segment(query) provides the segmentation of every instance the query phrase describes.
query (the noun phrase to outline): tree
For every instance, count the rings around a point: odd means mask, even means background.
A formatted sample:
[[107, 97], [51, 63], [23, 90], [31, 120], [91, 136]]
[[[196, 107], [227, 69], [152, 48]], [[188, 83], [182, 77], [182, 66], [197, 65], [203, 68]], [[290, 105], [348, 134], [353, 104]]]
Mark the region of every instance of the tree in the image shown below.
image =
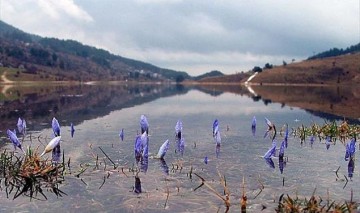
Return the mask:
[[176, 83], [180, 83], [184, 81], [184, 79], [185, 79], [183, 75], [177, 75], [176, 79]]
[[268, 63], [266, 63], [264, 67], [264, 69], [272, 69], [273, 67], [273, 65]]
[[256, 66], [251, 70], [254, 72], [262, 72], [262, 68], [258, 67], [260, 66]]

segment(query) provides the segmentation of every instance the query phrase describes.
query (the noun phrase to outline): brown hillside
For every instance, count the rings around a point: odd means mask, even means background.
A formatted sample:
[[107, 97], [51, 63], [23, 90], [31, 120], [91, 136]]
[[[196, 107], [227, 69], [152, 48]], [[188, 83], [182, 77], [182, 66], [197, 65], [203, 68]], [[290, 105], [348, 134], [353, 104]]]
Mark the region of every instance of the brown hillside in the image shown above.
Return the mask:
[[360, 53], [356, 53], [339, 56], [312, 60], [308, 60], [296, 63], [289, 64], [285, 66], [278, 66], [271, 69], [266, 69], [259, 73], [255, 78], [251, 80], [251, 83], [266, 84], [342, 84], [351, 85], [360, 83]]

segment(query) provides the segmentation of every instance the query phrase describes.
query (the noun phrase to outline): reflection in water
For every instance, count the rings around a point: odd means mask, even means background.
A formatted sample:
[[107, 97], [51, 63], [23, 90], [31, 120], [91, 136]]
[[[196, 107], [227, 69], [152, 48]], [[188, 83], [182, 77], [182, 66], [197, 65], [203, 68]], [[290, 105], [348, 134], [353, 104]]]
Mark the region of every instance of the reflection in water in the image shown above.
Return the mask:
[[181, 156], [183, 156], [184, 152], [185, 145], [185, 141], [183, 137], [179, 140], [178, 138], [175, 138], [176, 147], [177, 147], [175, 151], [176, 153], [180, 153]]
[[169, 175], [169, 168], [166, 163], [165, 159], [161, 158], [160, 160], [159, 158], [160, 167], [164, 174]]
[[[26, 204], [20, 199], [16, 203], [28, 207], [38, 205], [42, 208], [54, 207], [58, 209], [65, 205], [73, 207], [84, 206], [91, 206], [91, 211], [100, 211], [106, 206], [110, 208], [119, 208], [119, 202], [135, 196], [131, 193], [125, 194], [133, 184], [135, 193], [142, 193], [140, 177], [132, 178], [131, 172], [146, 172], [146, 178], [141, 178], [147, 189], [149, 196], [136, 196], [136, 203], [141, 205], [139, 211], [154, 212], [164, 211], [159, 203], [163, 197], [163, 188], [178, 189], [179, 199], [170, 199], [175, 193], [170, 192], [168, 211], [187, 211], [187, 206], [198, 212], [211, 211], [215, 209], [195, 209], [205, 203], [209, 204], [219, 203], [214, 196], [201, 192], [192, 193], [193, 183], [191, 177], [195, 172], [215, 180], [219, 171], [230, 178], [226, 180], [229, 187], [236, 186], [244, 173], [251, 177], [262, 176], [258, 178], [248, 178], [247, 189], [259, 190], [258, 186], [260, 181], [266, 179], [266, 188], [258, 198], [249, 201], [249, 207], [260, 213], [259, 205], [263, 204], [273, 211], [273, 206], [274, 192], [286, 193], [298, 186], [305, 196], [310, 194], [315, 189], [296, 185], [301, 181], [308, 182], [313, 180], [318, 188], [328, 188], [329, 181], [333, 180], [333, 174], [329, 175], [329, 168], [323, 165], [337, 166], [335, 160], [340, 158], [334, 150], [340, 150], [343, 159], [343, 147], [335, 146], [327, 152], [323, 149], [323, 144], [314, 144], [314, 149], [308, 150], [304, 147], [296, 146], [296, 139], [289, 137], [289, 149], [285, 155], [294, 159], [294, 169], [288, 170], [284, 176], [289, 180], [289, 185], [278, 189], [278, 179], [270, 172], [265, 172], [254, 169], [263, 166], [262, 160], [255, 157], [262, 154], [263, 140], [262, 135], [258, 137], [253, 137], [248, 129], [250, 120], [256, 110], [256, 115], [260, 117], [268, 116], [277, 123], [283, 120], [292, 121], [292, 116], [304, 115], [309, 116], [301, 110], [280, 109], [270, 105], [265, 108], [262, 103], [256, 103], [246, 97], [234, 96], [225, 93], [215, 98], [195, 91], [191, 95], [177, 96], [143, 104], [162, 96], [168, 96], [176, 94], [176, 90], [168, 92], [160, 88], [173, 88], [167, 86], [156, 89], [142, 89], [127, 88], [122, 86], [94, 87], [90, 89], [81, 86], [76, 90], [63, 90], [67, 95], [63, 95], [55, 89], [45, 92], [51, 96], [54, 90], [58, 97], [52, 99], [41, 95], [32, 95], [32, 102], [28, 99], [26, 103], [32, 106], [34, 110], [26, 111], [24, 107], [17, 111], [10, 107], [11, 113], [6, 113], [0, 107], [0, 113], [7, 121], [7, 116], [18, 118], [20, 112], [25, 113], [31, 129], [43, 129], [55, 115], [64, 126], [68, 126], [72, 120], [77, 126], [76, 145], [64, 142], [62, 146], [75, 168], [82, 165], [77, 174], [81, 174], [86, 170], [82, 177], [88, 184], [83, 184], [81, 178], [68, 178], [66, 184], [61, 185], [69, 194], [70, 199], [56, 199], [46, 204]], [[196, 150], [188, 149], [186, 155], [182, 157], [169, 152], [166, 158], [167, 162], [159, 160], [159, 164], [149, 164], [147, 157], [141, 154], [136, 157], [137, 140], [129, 142], [125, 140], [121, 145], [110, 148], [111, 142], [118, 141], [119, 127], [114, 125], [126, 114], [126, 122], [120, 123], [130, 134], [134, 134], [138, 128], [138, 117], [143, 113], [151, 112], [147, 109], [154, 109], [151, 113], [155, 125], [152, 131], [152, 141], [161, 141], [169, 126], [180, 117], [186, 124], [186, 131], [192, 144], [194, 140], [198, 145]], [[204, 165], [203, 157], [214, 150], [208, 143], [213, 138], [204, 127], [210, 122], [207, 118], [214, 114], [231, 126], [231, 131], [226, 132], [226, 141], [221, 148], [222, 155], [219, 159], [220, 146], [216, 146], [215, 152], [218, 160], [209, 162], [215, 166], [208, 167]], [[92, 150], [87, 154], [89, 143], [97, 144], [109, 147], [108, 154], [120, 168], [125, 168], [120, 180], [114, 177], [119, 172], [101, 163], [97, 165], [97, 171], [91, 169], [94, 162], [93, 156], [97, 154]], [[174, 115], [157, 109], [163, 107], [165, 100], [169, 107], [177, 106], [182, 109], [186, 107], [195, 108], [193, 104], [213, 103], [206, 107], [206, 111], [201, 113], [183, 110]], [[174, 161], [184, 172], [171, 174], [172, 181], [163, 183], [160, 168], [165, 174], [169, 174], [167, 163], [174, 165]], [[243, 110], [227, 110], [226, 106], [230, 105], [229, 100], [234, 101], [236, 107], [245, 102], [256, 109], [245, 115]], [[108, 187], [98, 190], [99, 182], [96, 177], [105, 178], [104, 174], [108, 177], [107, 181], [119, 187]], [[176, 141], [176, 148], [183, 156], [184, 148], [184, 139], [182, 133]], [[128, 152], [134, 148], [138, 169], [130, 172], [126, 169], [134, 160], [133, 154]], [[279, 169], [282, 174], [287, 161], [279, 157]], [[310, 162], [323, 177], [319, 178], [313, 176], [314, 167], [308, 168]], [[264, 160], [271, 168], [275, 168], [273, 159], [269, 158]], [[38, 113], [34, 114], [36, 103], [42, 109], [43, 117]], [[10, 100], [5, 106], [22, 106]], [[350, 171], [357, 175], [352, 161], [349, 165]], [[342, 191], [335, 195], [336, 199], [343, 197], [346, 191]], [[230, 210], [235, 211], [239, 210], [239, 205], [233, 205]], [[330, 194], [339, 188], [336, 181]], [[256, 131], [261, 132], [266, 130], [261, 124]], [[328, 152], [334, 152], [334, 158], [328, 158]], [[233, 197], [240, 197], [240, 192], [234, 191]], [[133, 206], [128, 207], [123, 211], [132, 211]], [[350, 184], [357, 184], [358, 180], [354, 179]], [[242, 144], [243, 140], [255, 142]], [[327, 159], [325, 165], [319, 158]], [[151, 150], [158, 145], [152, 143]], [[207, 182], [213, 186], [218, 182]], [[317, 159], [313, 158], [315, 150]], [[241, 115], [246, 118], [242, 122]], [[222, 105], [224, 110], [219, 112]], [[63, 133], [64, 139], [68, 135]], [[172, 107], [169, 111], [175, 112]], [[249, 164], [246, 159], [252, 160]], [[302, 121], [307, 120], [301, 116]], [[86, 165], [92, 166], [87, 169]], [[98, 133], [103, 130], [102, 135]], [[40, 127], [41, 122], [45, 123]]]
[[216, 153], [216, 158], [219, 158], [220, 156], [220, 144], [216, 144], [215, 155]]
[[[6, 91], [6, 95], [0, 98], [0, 116], [3, 120], [0, 124], [0, 129], [6, 129], [13, 124], [14, 119], [23, 118], [31, 118], [31, 129], [38, 130], [42, 128], [41, 123], [46, 123], [55, 116], [67, 121], [71, 121], [75, 125], [87, 120], [108, 114], [112, 111], [133, 106], [152, 101], [158, 98], [163, 97], [187, 93], [192, 87], [188, 87], [171, 85], [132, 85], [120, 84], [118, 85], [80, 85], [62, 86], [58, 85], [54, 86], [13, 87]], [[324, 104], [333, 105], [332, 109], [328, 110], [328, 114], [317, 114], [325, 118], [333, 119], [354, 118], [349, 122], [356, 122], [360, 116], [355, 108], [360, 101], [356, 89], [346, 88], [333, 89], [332, 87], [282, 87], [252, 86], [255, 91], [265, 99], [270, 99], [274, 102], [282, 103], [291, 106], [297, 106], [309, 110], [309, 112], [315, 114], [320, 111], [329, 109]], [[200, 90], [211, 94], [215, 91], [222, 91], [218, 94], [229, 92], [237, 94], [252, 96], [245, 87], [233, 86], [210, 86], [193, 87]], [[300, 103], [298, 97], [303, 97]], [[338, 104], [336, 100], [342, 100]], [[340, 117], [332, 117], [337, 114]]]
[[70, 124], [71, 137], [73, 138], [74, 136], [75, 129], [73, 123]]
[[255, 136], [256, 130], [256, 117], [254, 116], [252, 120], [252, 123], [251, 128], [253, 136]]
[[205, 164], [208, 164], [208, 158], [209, 157], [205, 156], [204, 161]]
[[284, 168], [286, 165], [286, 161], [284, 161], [284, 158], [280, 158], [279, 156], [279, 169], [282, 175], [283, 173]]
[[355, 163], [354, 158], [350, 158], [348, 165], [348, 177], [351, 179], [353, 176], [355, 167]]
[[[129, 85], [123, 84], [117, 85], [73, 85], [65, 86], [57, 85], [51, 86], [13, 87], [6, 91], [7, 95], [0, 98], [0, 116], [3, 120], [0, 124], [0, 129], [5, 129], [13, 125], [14, 119], [23, 118], [27, 118], [26, 120], [30, 121], [32, 130], [39, 130], [44, 127], [39, 124], [47, 123], [54, 117], [61, 117], [61, 120], [70, 121], [75, 125], [82, 123], [83, 121], [106, 115], [112, 111], [130, 107], [152, 101], [158, 98], [179, 94], [183, 94], [188, 92], [189, 88], [182, 87], [178, 87], [174, 85], [140, 84]], [[71, 125], [69, 123], [62, 125]]]
[[306, 110], [312, 114], [326, 119], [337, 120], [343, 120], [345, 116], [352, 123], [359, 123], [360, 113], [355, 107], [360, 103], [359, 89], [355, 87], [322, 86], [264, 86], [252, 85], [252, 89], [264, 100], [269, 100], [269, 102], [275, 102], [285, 104], [292, 107], [299, 107]]
[[141, 183], [140, 179], [136, 174], [135, 179], [134, 190], [135, 194], [136, 192], [137, 194], [142, 193]]
[[120, 134], [119, 132], [119, 136], [122, 142], [124, 139], [124, 129], [121, 129]]
[[275, 165], [272, 159], [273, 158], [264, 158], [267, 165], [268, 163], [269, 167], [275, 169]]

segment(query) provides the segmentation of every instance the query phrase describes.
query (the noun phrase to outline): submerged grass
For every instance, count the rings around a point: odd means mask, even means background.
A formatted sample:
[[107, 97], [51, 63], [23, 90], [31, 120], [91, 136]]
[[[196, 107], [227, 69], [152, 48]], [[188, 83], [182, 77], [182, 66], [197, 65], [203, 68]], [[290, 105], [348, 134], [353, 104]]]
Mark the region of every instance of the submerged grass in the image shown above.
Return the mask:
[[339, 124], [336, 123], [336, 121], [329, 122], [325, 122], [322, 126], [315, 123], [308, 127], [307, 127], [303, 125], [294, 129], [293, 130], [293, 135], [296, 137], [300, 138], [301, 142], [305, 141], [307, 137], [317, 137], [320, 141], [325, 140], [327, 136], [328, 137], [334, 142], [338, 140], [344, 143], [346, 139], [353, 138], [358, 138], [360, 135], [360, 126], [358, 125], [352, 125], [350, 124], [345, 120]]
[[45, 188], [52, 192], [58, 196], [67, 195], [59, 189], [59, 185], [64, 181], [64, 163], [54, 163], [49, 160], [42, 159], [38, 153], [28, 149], [26, 155], [20, 157], [16, 156], [14, 152], [8, 152], [5, 150], [1, 153], [0, 158], [1, 172], [0, 170], [1, 189], [5, 188], [6, 194], [8, 198], [14, 192], [13, 200], [22, 195], [28, 196], [31, 199], [48, 199], [43, 190]]
[[319, 212], [319, 213], [326, 212], [339, 212], [343, 213], [347, 212], [351, 213], [354, 212], [358, 212], [359, 204], [353, 201], [352, 196], [352, 190], [351, 193], [351, 197], [350, 201], [348, 201], [337, 203], [334, 201], [327, 200], [323, 200], [320, 196], [315, 196], [315, 189], [314, 192], [309, 199], [305, 198], [299, 198], [298, 196], [292, 197], [288, 195], [284, 196], [284, 194], [281, 195], [279, 199], [278, 207], [276, 208], [276, 212]]

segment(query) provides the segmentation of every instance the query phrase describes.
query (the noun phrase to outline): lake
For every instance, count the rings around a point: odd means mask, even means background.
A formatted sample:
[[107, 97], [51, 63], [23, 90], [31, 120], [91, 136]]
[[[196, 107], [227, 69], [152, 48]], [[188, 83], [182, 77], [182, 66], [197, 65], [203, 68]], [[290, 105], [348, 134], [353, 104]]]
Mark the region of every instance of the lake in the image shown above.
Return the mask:
[[[57, 186], [64, 194], [58, 196], [49, 189], [42, 188], [47, 200], [39, 194], [33, 199], [22, 195], [13, 200], [15, 192], [7, 193], [6, 188], [2, 183], [0, 194], [1, 203], [0, 210], [8, 212], [47, 212], [51, 211], [80, 212], [225, 212], [226, 208], [223, 201], [217, 196], [216, 192], [224, 197], [224, 188], [221, 183], [221, 176], [230, 192], [229, 198], [231, 205], [228, 212], [240, 212], [240, 199], [245, 191], [247, 198], [247, 212], [274, 212], [281, 194], [310, 198], [313, 193], [323, 199], [340, 202], [349, 201], [352, 193], [356, 202], [360, 201], [360, 177], [357, 158], [354, 163], [355, 169], [351, 178], [348, 173], [348, 161], [344, 161], [345, 145], [338, 141], [327, 149], [324, 141], [315, 140], [312, 145], [308, 137], [304, 142], [290, 134], [284, 160], [280, 166], [278, 156], [267, 161], [262, 157], [272, 145], [272, 140], [264, 135], [267, 129], [266, 118], [276, 125], [278, 133], [275, 139], [278, 148], [284, 137], [282, 129], [288, 123], [290, 133], [302, 125], [309, 126], [314, 123], [321, 125], [334, 120], [339, 124], [345, 116], [351, 124], [359, 124], [359, 98], [347, 88], [305, 87], [258, 87], [248, 88], [240, 86], [194, 86], [138, 84], [134, 85], [120, 84], [99, 84], [101, 85], [41, 86], [2, 87], [0, 112], [2, 144], [1, 149], [11, 151], [15, 149], [6, 135], [6, 130], [15, 128], [19, 116], [27, 121], [27, 134], [23, 141], [23, 147], [31, 147], [41, 153], [45, 146], [52, 138], [51, 120], [56, 116], [61, 127], [61, 148], [64, 152], [64, 161], [67, 165], [63, 181]], [[134, 144], [136, 136], [140, 131], [140, 115], [145, 115], [149, 123], [149, 159], [146, 165], [136, 162], [134, 155]], [[175, 126], [178, 119], [183, 123], [184, 152], [180, 152], [175, 141]], [[221, 136], [221, 146], [216, 146], [212, 133], [214, 119], [218, 119]], [[331, 111], [342, 107], [342, 100], [356, 104], [356, 110], [351, 114], [342, 114], [341, 110]], [[154, 158], [160, 147], [168, 138], [170, 142], [170, 147], [163, 160]], [[311, 106], [318, 101], [330, 108], [322, 110]], [[251, 123], [254, 116], [257, 120], [256, 133], [251, 132]], [[74, 138], [70, 133], [70, 123], [75, 125]], [[118, 136], [122, 128], [124, 132], [124, 141]], [[52, 158], [49, 152], [43, 158]], [[141, 193], [136, 193], [139, 187], [141, 183]], [[16, 151], [16, 155], [21, 156], [22, 152]], [[201, 186], [203, 178], [207, 184]], [[203, 162], [206, 156], [209, 162]]]

